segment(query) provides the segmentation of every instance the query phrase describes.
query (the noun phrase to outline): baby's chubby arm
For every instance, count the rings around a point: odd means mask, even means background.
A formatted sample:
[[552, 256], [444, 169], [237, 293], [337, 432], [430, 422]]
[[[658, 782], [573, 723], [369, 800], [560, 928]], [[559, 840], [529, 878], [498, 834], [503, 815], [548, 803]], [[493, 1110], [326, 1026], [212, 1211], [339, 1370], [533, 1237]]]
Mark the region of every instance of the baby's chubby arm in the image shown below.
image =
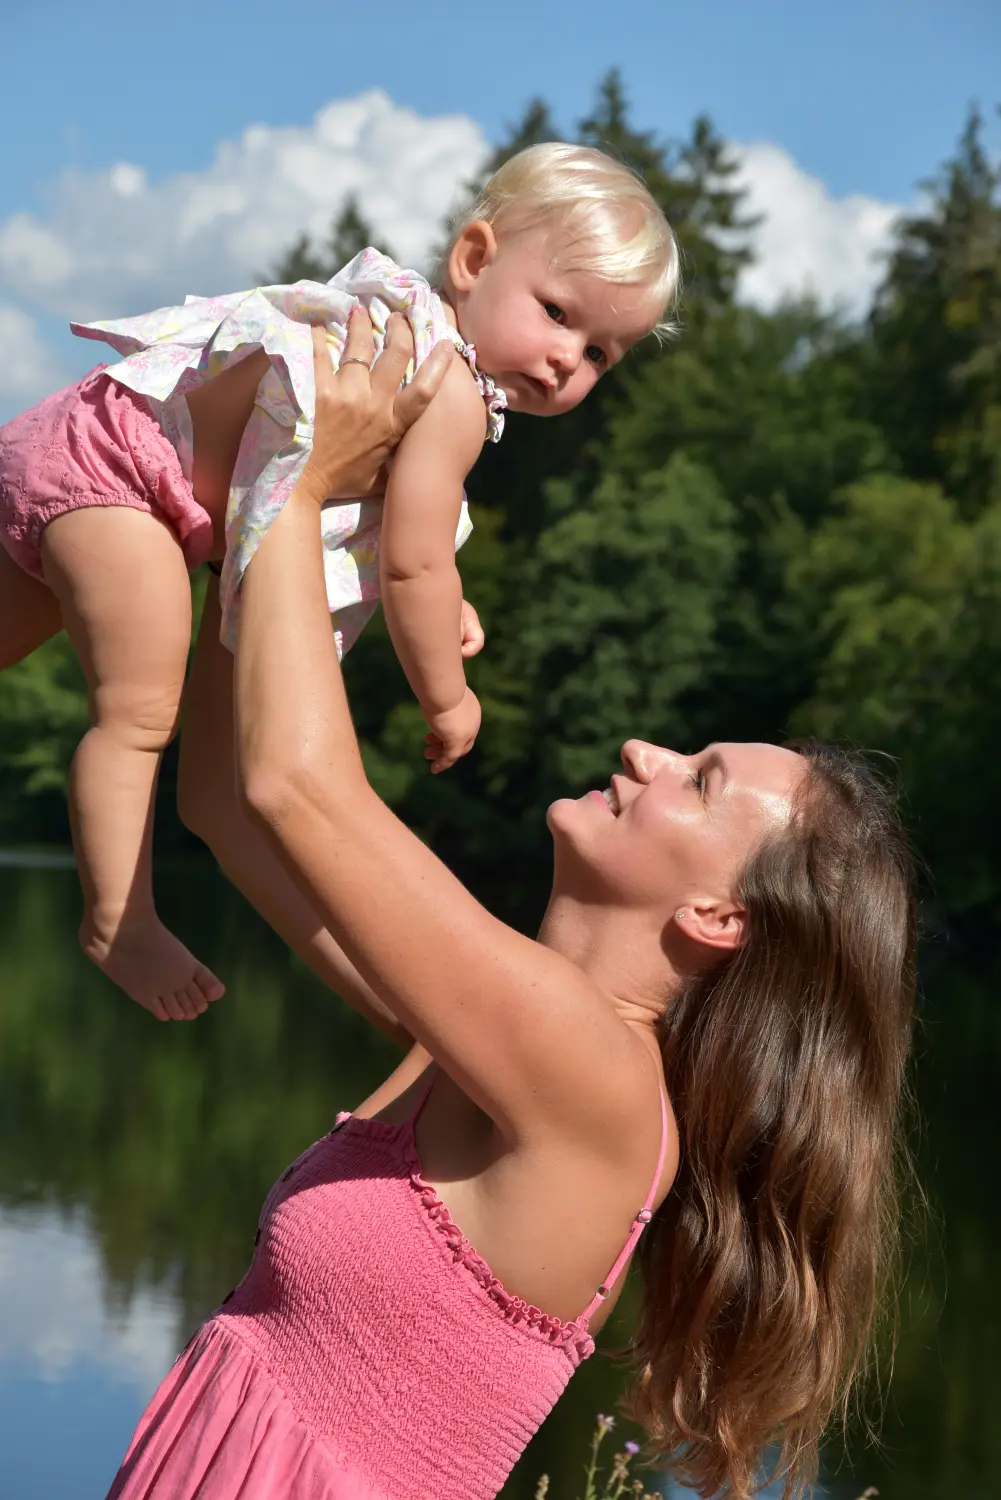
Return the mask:
[[455, 540], [465, 479], [482, 446], [486, 430], [486, 413], [481, 396], [465, 364], [454, 358], [437, 396], [401, 442], [390, 469], [383, 514], [380, 559], [382, 600], [393, 645], [429, 726], [433, 771], [444, 770], [470, 749], [479, 729], [479, 704], [466, 685], [460, 646], [461, 585], [455, 562]]

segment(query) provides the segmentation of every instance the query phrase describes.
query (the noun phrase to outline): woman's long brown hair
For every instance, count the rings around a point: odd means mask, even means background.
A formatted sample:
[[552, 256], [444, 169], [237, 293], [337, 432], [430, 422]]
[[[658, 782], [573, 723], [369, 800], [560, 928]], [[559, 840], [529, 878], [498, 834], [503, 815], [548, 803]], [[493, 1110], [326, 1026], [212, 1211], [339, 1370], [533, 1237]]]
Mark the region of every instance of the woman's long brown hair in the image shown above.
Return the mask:
[[787, 831], [761, 847], [742, 871], [738, 891], [748, 914], [748, 940], [724, 966], [692, 979], [668, 1007], [659, 1032], [667, 1082], [679, 1125], [682, 1152], [676, 1184], [640, 1242], [644, 1301], [633, 1349], [640, 1369], [631, 1408], [677, 1477], [707, 1495], [723, 1490], [742, 1500], [753, 1491], [763, 1448], [775, 1443], [789, 1494], [815, 1476], [820, 1436], [833, 1415], [846, 1413], [853, 1384], [864, 1364], [898, 1244], [898, 1164], [905, 1160], [899, 1118], [913, 1018], [915, 925], [911, 865], [905, 836], [887, 790], [859, 758], [842, 751], [803, 742], [791, 745], [808, 760], [808, 773]]

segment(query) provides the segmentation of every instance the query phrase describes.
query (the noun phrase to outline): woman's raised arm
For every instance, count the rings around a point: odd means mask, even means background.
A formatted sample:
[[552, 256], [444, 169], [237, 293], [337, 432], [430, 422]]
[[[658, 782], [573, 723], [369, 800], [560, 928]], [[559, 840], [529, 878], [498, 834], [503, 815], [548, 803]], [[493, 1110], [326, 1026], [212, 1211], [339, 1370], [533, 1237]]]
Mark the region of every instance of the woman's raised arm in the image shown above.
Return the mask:
[[615, 1081], [629, 1076], [633, 1037], [584, 974], [561, 956], [520, 935], [490, 915], [423, 843], [386, 807], [367, 782], [351, 718], [327, 611], [317, 510], [325, 495], [345, 492], [347, 473], [358, 483], [431, 398], [440, 366], [393, 399], [409, 356], [410, 336], [405, 324], [392, 326], [386, 350], [370, 374], [371, 328], [366, 316], [352, 318], [347, 358], [335, 376], [320, 337], [317, 341], [317, 434], [312, 461], [251, 562], [244, 580], [236, 679], [237, 741], [247, 808], [273, 840], [284, 863], [365, 980], [414, 1036], [502, 1128], [518, 1134], [536, 1122], [600, 1120], [603, 1107], [623, 1092]]

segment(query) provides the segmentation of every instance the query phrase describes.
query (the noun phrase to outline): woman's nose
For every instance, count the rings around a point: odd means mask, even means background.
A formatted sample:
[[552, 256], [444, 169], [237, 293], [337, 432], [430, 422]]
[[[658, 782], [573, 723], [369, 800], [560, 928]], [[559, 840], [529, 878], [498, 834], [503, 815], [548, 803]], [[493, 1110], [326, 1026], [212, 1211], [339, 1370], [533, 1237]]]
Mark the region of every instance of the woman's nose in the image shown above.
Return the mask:
[[661, 771], [668, 768], [685, 769], [688, 763], [688, 758], [670, 749], [632, 738], [622, 746], [621, 757], [624, 767], [641, 781], [649, 781]]

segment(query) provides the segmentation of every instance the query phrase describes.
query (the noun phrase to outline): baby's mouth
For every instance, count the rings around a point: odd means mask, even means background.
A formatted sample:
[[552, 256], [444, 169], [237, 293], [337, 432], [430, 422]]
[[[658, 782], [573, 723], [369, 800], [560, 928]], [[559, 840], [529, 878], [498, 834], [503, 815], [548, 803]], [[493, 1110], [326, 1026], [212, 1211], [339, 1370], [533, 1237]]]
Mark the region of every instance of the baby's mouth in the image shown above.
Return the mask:
[[533, 395], [544, 402], [548, 401], [553, 387], [542, 380], [523, 371], [521, 378], [526, 383]]

